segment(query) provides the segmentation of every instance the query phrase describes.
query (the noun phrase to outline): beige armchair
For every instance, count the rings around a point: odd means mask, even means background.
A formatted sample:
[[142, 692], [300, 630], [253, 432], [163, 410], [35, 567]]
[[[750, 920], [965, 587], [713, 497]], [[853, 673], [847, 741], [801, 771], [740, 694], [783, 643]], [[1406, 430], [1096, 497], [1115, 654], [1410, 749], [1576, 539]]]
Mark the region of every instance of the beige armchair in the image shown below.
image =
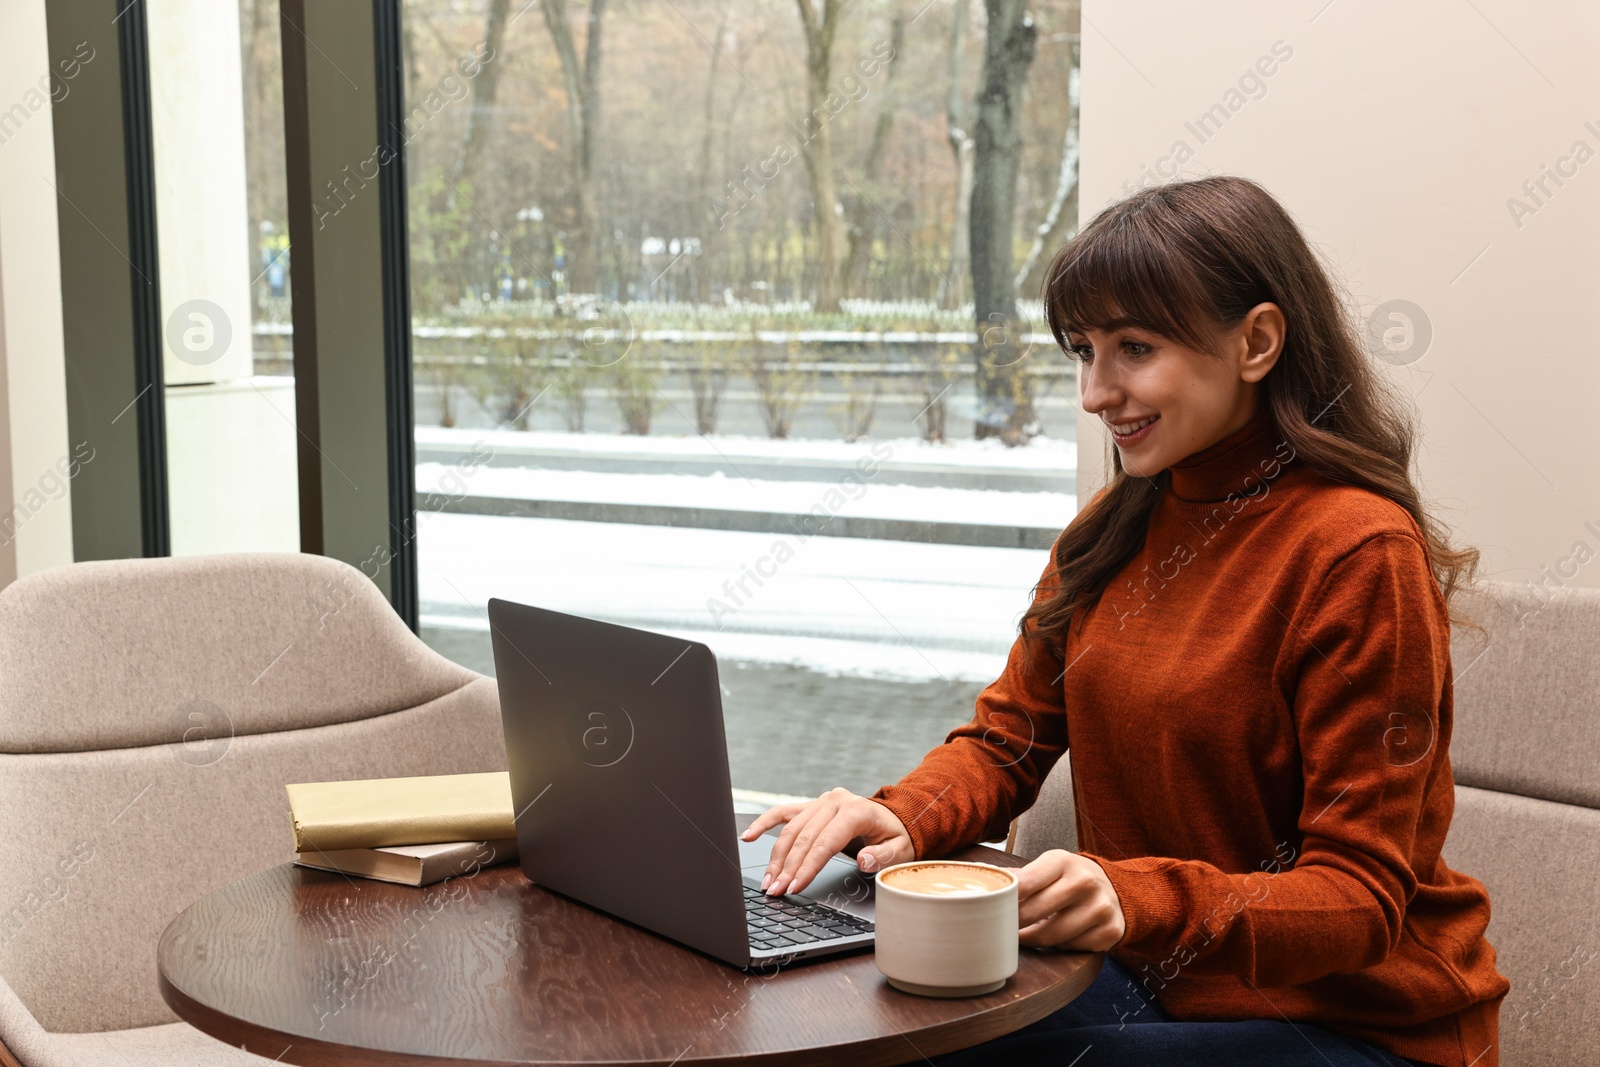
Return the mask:
[[498, 770], [506, 768], [495, 683], [434, 653], [404, 626], [369, 580], [347, 564], [312, 555], [249, 555], [82, 563], [30, 576], [0, 592], [0, 811], [8, 836], [0, 882], [0, 1063], [57, 1067], [268, 1063], [176, 1022], [157, 991], [154, 947], [167, 922], [198, 897], [254, 871], [293, 859], [286, 782]]
[[[1508, 583], [1490, 582], [1460, 605], [1487, 630], [1487, 638], [1463, 627], [1453, 632], [1454, 728], [1450, 752], [1456, 784], [1456, 807], [1443, 858], [1452, 866], [1485, 882], [1493, 911], [1487, 934], [1498, 955], [1497, 967], [1513, 984], [1500, 1012], [1502, 1067], [1592, 1067], [1600, 1047], [1600, 727], [1600, 590], [1531, 591]], [[1063, 759], [1047, 779], [1034, 806], [1013, 824], [1013, 851], [1032, 857], [1050, 848], [1075, 848], [1076, 835], [1070, 767]]]

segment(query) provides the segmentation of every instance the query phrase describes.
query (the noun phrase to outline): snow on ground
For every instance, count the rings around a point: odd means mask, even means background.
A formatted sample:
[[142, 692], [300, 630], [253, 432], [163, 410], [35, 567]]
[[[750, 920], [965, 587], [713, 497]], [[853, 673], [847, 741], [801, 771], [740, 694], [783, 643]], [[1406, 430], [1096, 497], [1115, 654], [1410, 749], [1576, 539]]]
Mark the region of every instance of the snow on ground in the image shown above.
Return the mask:
[[[493, 596], [702, 640], [725, 659], [797, 665], [832, 674], [914, 680], [992, 681], [1001, 672], [1030, 592], [1046, 562], [1046, 551], [425, 512], [419, 515], [422, 613], [426, 624], [487, 630], [484, 603]], [[418, 490], [527, 499], [645, 504], [802, 514], [819, 505], [830, 513], [861, 517], [1063, 528], [1077, 511], [1074, 494], [904, 486], [891, 481], [894, 466], [1075, 472], [1075, 442], [1044, 437], [1012, 450], [993, 440], [934, 445], [912, 438], [856, 443], [732, 436], [649, 436], [417, 427], [417, 444], [473, 450], [480, 443], [498, 451], [717, 457], [736, 465], [741, 458], [817, 463], [817, 481], [750, 480], [722, 475], [608, 473], [426, 463], [418, 466]], [[847, 474], [862, 459], [879, 461], [883, 473], [856, 483]]]
[[487, 630], [485, 603], [494, 596], [703, 641], [725, 659], [794, 664], [833, 674], [918, 680], [991, 681], [1000, 674], [1031, 591], [1047, 562], [1047, 551], [752, 533], [667, 527], [435, 513], [419, 514], [420, 600], [425, 623]]
[[884, 466], [905, 463], [1074, 472], [1077, 466], [1077, 442], [1062, 438], [1037, 437], [1024, 447], [1008, 448], [996, 439], [954, 441], [936, 445], [914, 437], [859, 442], [813, 439], [778, 440], [765, 437], [730, 435], [641, 435], [449, 428], [417, 426], [416, 444], [471, 449], [476, 442], [507, 451], [554, 450], [649, 456], [718, 456], [736, 460], [741, 457], [810, 461], [855, 462], [864, 458], [882, 457], [885, 447], [889, 453]]
[[864, 473], [859, 480], [803, 481], [753, 480], [722, 475], [634, 474], [480, 466], [467, 471], [435, 462], [417, 465], [417, 488], [420, 493], [462, 494], [528, 500], [640, 504], [794, 514], [820, 509], [819, 514], [906, 520], [1064, 529], [1077, 509], [1075, 494], [929, 487], [877, 483]]

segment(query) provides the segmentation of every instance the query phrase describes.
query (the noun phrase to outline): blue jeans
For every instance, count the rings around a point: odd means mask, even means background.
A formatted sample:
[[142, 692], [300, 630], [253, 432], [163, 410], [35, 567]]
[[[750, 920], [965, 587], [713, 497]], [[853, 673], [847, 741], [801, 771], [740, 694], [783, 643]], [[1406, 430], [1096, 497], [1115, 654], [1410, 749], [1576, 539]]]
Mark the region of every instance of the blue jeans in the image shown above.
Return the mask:
[[1131, 973], [1108, 956], [1097, 978], [1081, 996], [1053, 1014], [1008, 1035], [931, 1060], [938, 1067], [972, 1067], [999, 1063], [1011, 1067], [1181, 1067], [1237, 1067], [1260, 1064], [1276, 1067], [1411, 1067], [1415, 1062], [1306, 1023], [1291, 1023], [1280, 1018], [1234, 1021], [1188, 1022], [1172, 1020]]

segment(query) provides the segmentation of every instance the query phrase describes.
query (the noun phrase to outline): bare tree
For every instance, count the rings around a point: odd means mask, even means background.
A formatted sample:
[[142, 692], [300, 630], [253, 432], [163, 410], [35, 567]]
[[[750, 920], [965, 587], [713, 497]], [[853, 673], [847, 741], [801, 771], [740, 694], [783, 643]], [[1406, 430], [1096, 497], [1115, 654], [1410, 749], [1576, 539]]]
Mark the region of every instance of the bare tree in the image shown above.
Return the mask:
[[[405, 111], [415, 106], [419, 98], [418, 87], [420, 83], [419, 57], [416, 45], [415, 30], [415, 18], [409, 17], [400, 18], [406, 79]], [[246, 2], [259, 2], [259, 0], [246, 0]]]
[[694, 288], [696, 300], [704, 304], [710, 297], [712, 243], [718, 228], [712, 225], [713, 199], [711, 195], [711, 179], [716, 84], [721, 63], [723, 45], [734, 15], [733, 0], [726, 1], [709, 50], [709, 68], [702, 112], [702, 133], [698, 165], [698, 194], [695, 200], [700, 209], [694, 213], [700, 245], [702, 267], [695, 273]]
[[831, 116], [827, 105], [830, 89], [832, 51], [840, 18], [848, 0], [796, 0], [806, 42], [806, 81], [807, 115], [800, 143], [811, 185], [818, 245], [816, 294], [813, 309], [818, 312], [837, 312], [842, 292], [843, 227], [833, 167]]
[[962, 72], [967, 24], [969, 20], [969, 0], [956, 0], [953, 8], [946, 102], [947, 140], [954, 156], [957, 176], [948, 270], [941, 283], [938, 295], [939, 306], [948, 309], [959, 307], [966, 297], [970, 279], [970, 242], [969, 217], [973, 179], [973, 154], [974, 142], [969, 105], [964, 93]]
[[[408, 83], [407, 169], [412, 192], [413, 268], [419, 314], [458, 307], [464, 293], [480, 298], [509, 266], [530, 298], [547, 294], [557, 256], [566, 254], [564, 289], [633, 293], [673, 266], [654, 291], [667, 300], [715, 301], [726, 286], [751, 301], [803, 299], [828, 308], [828, 295], [965, 306], [974, 302], [975, 224], [979, 85], [985, 76], [984, 1], [944, 0], [914, 20], [928, 0], [806, 0], [797, 25], [797, 0], [703, 0], [675, 5], [581, 0], [404, 0]], [[1032, 244], [1036, 270], [1073, 218], [1069, 153], [1065, 152], [1075, 0], [1027, 0], [1039, 37], [1016, 118], [1024, 146], [1016, 170], [1010, 242], [994, 259], [1014, 286]], [[246, 61], [264, 90], [247, 100], [246, 119], [273, 119], [277, 78], [268, 45], [276, 40], [271, 0], [239, 0], [247, 35], [266, 10], [267, 32], [246, 42]], [[252, 215], [281, 224], [281, 157], [273, 157], [272, 121], [261, 123], [261, 167], [252, 154]], [[463, 56], [494, 39], [497, 53], [474, 78], [450, 78]], [[680, 238], [686, 251], [655, 256], [639, 238]], [[586, 25], [603, 9], [599, 32], [586, 41]], [[865, 64], [868, 50], [881, 54], [873, 75]], [[839, 264], [834, 287], [823, 262]], [[813, 62], [827, 57], [826, 83]], [[922, 47], [917, 27], [934, 34]], [[832, 249], [822, 243], [834, 221]], [[252, 276], [267, 262], [257, 253]]]
[[486, 61], [472, 82], [473, 103], [465, 132], [449, 177], [452, 194], [464, 182], [470, 182], [476, 173], [488, 135], [503, 62], [504, 39], [508, 21], [509, 0], [491, 0], [484, 35]]
[[[439, 210], [446, 215], [457, 212], [459, 199], [469, 206], [474, 217], [481, 213], [482, 196], [469, 191], [477, 179], [485, 144], [491, 133], [493, 110], [503, 61], [502, 52], [510, 0], [491, 0], [485, 25], [482, 55], [489, 58], [472, 80], [472, 105], [462, 138], [444, 175], [444, 186], [436, 192]], [[450, 289], [458, 300], [464, 291], [477, 289], [484, 281], [482, 269], [488, 257], [487, 234], [481, 227], [473, 226], [460, 232], [458, 258], [464, 269], [459, 280], [462, 284]], [[454, 52], [432, 21], [424, 15], [425, 23], [446, 57]], [[415, 43], [409, 32], [402, 42], [414, 50]]]
[[980, 408], [975, 435], [981, 439], [998, 435], [1008, 446], [1024, 443], [1037, 427], [1025, 362], [1024, 327], [1018, 320], [1012, 248], [1017, 180], [1021, 153], [1021, 99], [1027, 73], [1036, 52], [1037, 28], [1027, 10], [1027, 0], [985, 0], [987, 23], [983, 70], [977, 101], [970, 225], [976, 332], [975, 356]]
[[568, 16], [566, 0], [540, 0], [544, 17], [559, 57], [565, 87], [574, 198], [574, 222], [566, 247], [566, 272], [569, 291], [588, 293], [597, 290], [600, 242], [598, 191], [594, 162], [601, 117], [600, 95], [601, 27], [607, 0], [589, 0], [584, 58], [580, 64]]
[[1072, 43], [1068, 93], [1069, 111], [1057, 183], [1050, 207], [1043, 222], [1036, 228], [1034, 241], [1014, 282], [1017, 292], [1033, 296], [1041, 293], [1050, 255], [1070, 238], [1077, 229], [1078, 193], [1080, 58], [1079, 42], [1075, 37]]
[[[249, 231], [247, 245], [249, 260], [243, 267], [249, 277], [260, 281], [270, 261], [262, 259], [267, 227], [279, 228], [273, 238], [286, 240], [287, 203], [283, 177], [283, 155], [281, 45], [276, 7], [265, 0], [244, 0], [240, 10], [243, 113], [247, 175], [246, 187]], [[261, 300], [267, 286], [255, 283], [250, 294], [256, 315], [265, 312]], [[287, 251], [285, 246], [265, 254], [280, 257]]]
[[689, 381], [695, 411], [696, 431], [704, 436], [715, 432], [728, 379], [730, 359], [726, 343], [717, 341], [703, 341], [686, 344], [685, 370]]
[[896, 61], [903, 55], [905, 31], [905, 10], [898, 2], [892, 15], [890, 31], [891, 60], [887, 65], [885, 83], [879, 94], [880, 104], [862, 173], [862, 183], [868, 192], [857, 189], [847, 197], [846, 223], [848, 238], [848, 249], [842, 270], [845, 286], [849, 291], [860, 294], [865, 292], [866, 275], [878, 229], [877, 222], [879, 209], [875, 202], [876, 184], [893, 130], [895, 115], [900, 105], [899, 86], [895, 83]]

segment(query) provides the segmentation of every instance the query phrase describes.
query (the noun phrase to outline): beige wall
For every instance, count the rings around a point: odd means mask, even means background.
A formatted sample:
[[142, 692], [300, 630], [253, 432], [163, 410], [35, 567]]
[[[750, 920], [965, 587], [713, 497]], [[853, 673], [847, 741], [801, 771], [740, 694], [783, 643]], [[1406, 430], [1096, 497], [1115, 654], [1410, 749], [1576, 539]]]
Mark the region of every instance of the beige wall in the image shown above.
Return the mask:
[[[1483, 549], [1485, 571], [1508, 581], [1538, 580], [1546, 567], [1553, 583], [1600, 586], [1600, 363], [1600, 64], [1600, 4], [1579, 0], [1532, 4], [1487, 0], [1471, 4], [1399, 4], [1362, 0], [1224, 0], [1198, 5], [1187, 0], [1083, 0], [1082, 211], [1084, 220], [1160, 169], [1173, 171], [1181, 143], [1192, 153], [1180, 175], [1235, 173], [1260, 181], [1284, 202], [1336, 270], [1366, 317], [1387, 301], [1410, 300], [1431, 324], [1432, 342], [1419, 359], [1382, 368], [1415, 399], [1423, 432], [1417, 467], [1424, 493], [1458, 537]], [[1098, 422], [1079, 414], [1081, 502], [1104, 482], [1106, 437]], [[1272, 74], [1233, 97], [1228, 92], [1279, 41]], [[1560, 187], [1547, 176], [1536, 203], [1522, 187], [1543, 177], [1545, 167], [1565, 170]], [[1208, 131], [1190, 127], [1217, 103], [1227, 117]]]
[[73, 57], [48, 54], [43, 0], [5, 0], [0, 5], [0, 508], [0, 586], [20, 576], [73, 560], [69, 476], [85, 458], [69, 447], [64, 375], [51, 96], [69, 107], [72, 81], [60, 78], [60, 62]]

